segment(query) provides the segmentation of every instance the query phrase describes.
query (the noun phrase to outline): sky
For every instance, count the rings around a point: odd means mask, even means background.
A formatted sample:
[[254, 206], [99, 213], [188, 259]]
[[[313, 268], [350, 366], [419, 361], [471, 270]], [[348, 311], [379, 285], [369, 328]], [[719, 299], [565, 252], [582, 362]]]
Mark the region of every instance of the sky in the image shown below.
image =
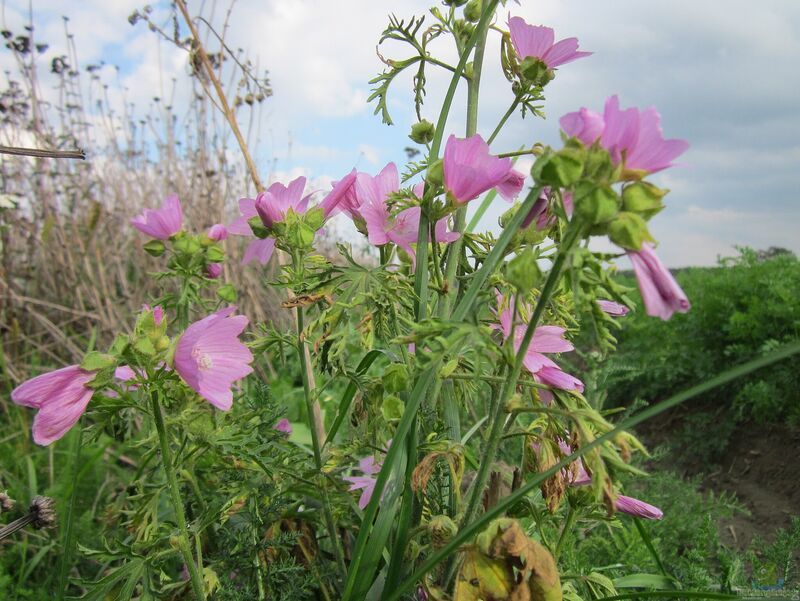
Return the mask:
[[[800, 253], [800, 4], [797, 0], [613, 0], [523, 0], [499, 9], [499, 27], [511, 15], [555, 28], [556, 38], [579, 37], [581, 49], [595, 54], [562, 67], [546, 89], [545, 120], [515, 116], [491, 148], [496, 153], [539, 142], [560, 146], [558, 117], [583, 106], [600, 111], [607, 96], [618, 93], [622, 106], [657, 106], [666, 138], [685, 138], [691, 146], [674, 167], [651, 178], [654, 183], [670, 189], [666, 209], [650, 223], [662, 258], [668, 266], [713, 265], [718, 257], [735, 255], [735, 244], [761, 248], [778, 245]], [[404, 163], [409, 130], [414, 118], [410, 76], [398, 78], [390, 93], [389, 109], [396, 125], [384, 126], [368, 102], [369, 80], [382, 70], [375, 46], [391, 12], [401, 18], [426, 14], [431, 3], [414, 0], [237, 0], [231, 13], [228, 41], [269, 69], [274, 95], [265, 103], [256, 159], [265, 179], [285, 181], [302, 173], [319, 182], [336, 180], [354, 167], [375, 174], [388, 162]], [[120, 66], [120, 79], [128, 98], [142, 109], [175, 77], [178, 81], [177, 102], [188, 93], [186, 54], [162, 42], [143, 25], [132, 27], [126, 18], [143, 3], [131, 0], [31, 0], [37, 35], [45, 39], [63, 39], [63, 14], [67, 14], [82, 64], [100, 61]], [[478, 131], [487, 137], [513, 98], [499, 67], [499, 35], [490, 35], [484, 70]], [[434, 122], [450, 76], [445, 71], [429, 71], [423, 116]], [[4, 0], [2, 20], [18, 32], [28, 12], [28, 0]], [[445, 131], [463, 136], [465, 95], [458, 94]], [[228, 3], [207, 1], [192, 0], [190, 10], [203, 6], [211, 22], [220, 23]], [[452, 63], [456, 56], [449, 39], [432, 43], [431, 52]], [[508, 206], [498, 199], [480, 225], [497, 230], [496, 219]], [[387, 43], [379, 49], [386, 58], [409, 57], [407, 48]], [[164, 3], [153, 2], [156, 17], [166, 15]], [[8, 52], [0, 53], [0, 68], [8, 67]], [[520, 160], [518, 168], [530, 167], [530, 161]]]

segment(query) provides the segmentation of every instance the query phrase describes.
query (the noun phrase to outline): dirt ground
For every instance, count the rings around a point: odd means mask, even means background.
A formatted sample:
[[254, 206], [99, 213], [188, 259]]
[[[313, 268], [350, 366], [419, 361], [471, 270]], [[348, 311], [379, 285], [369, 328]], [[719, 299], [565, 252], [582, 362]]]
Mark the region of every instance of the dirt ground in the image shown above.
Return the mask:
[[739, 501], [750, 512], [749, 516], [738, 512], [722, 526], [723, 541], [741, 549], [745, 548], [755, 535], [768, 541], [772, 540], [775, 529], [788, 527], [792, 516], [800, 516], [800, 430], [791, 431], [780, 425], [768, 426], [745, 425], [736, 428], [724, 460], [703, 478], [703, 487], [717, 492], [727, 491], [735, 494]]
[[[719, 526], [722, 542], [740, 550], [746, 549], [755, 535], [768, 542], [773, 542], [776, 529], [789, 527], [793, 516], [800, 516], [800, 429], [791, 430], [780, 424], [767, 426], [747, 423], [739, 426], [733, 433], [722, 460], [712, 465], [697, 461], [675, 459], [674, 454], [653, 467], [675, 470], [687, 477], [701, 477], [701, 490], [713, 491], [718, 494], [725, 492], [734, 494], [739, 502], [749, 513], [736, 512]], [[639, 433], [646, 444], [651, 448], [668, 441], [667, 433], [676, 431], [689, 413], [673, 412], [655, 420]], [[708, 432], [708, 436], [715, 436], [714, 432]]]

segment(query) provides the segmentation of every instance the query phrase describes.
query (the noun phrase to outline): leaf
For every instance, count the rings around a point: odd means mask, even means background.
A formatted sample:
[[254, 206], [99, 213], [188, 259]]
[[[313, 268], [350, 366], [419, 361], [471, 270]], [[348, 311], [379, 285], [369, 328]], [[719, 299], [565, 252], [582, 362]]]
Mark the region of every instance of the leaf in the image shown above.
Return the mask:
[[476, 549], [468, 552], [462, 565], [457, 582], [455, 601], [490, 599], [497, 601], [562, 601], [561, 585], [555, 561], [549, 551], [526, 535], [517, 521], [509, 518], [501, 518], [491, 523], [487, 529], [476, 537]]
[[347, 413], [358, 388], [356, 377], [364, 374], [379, 355], [383, 354], [383, 351], [377, 350], [371, 350], [365, 355], [357, 366], [355, 374], [345, 391], [339, 404], [339, 408], [335, 419], [326, 437], [326, 445], [329, 441], [333, 440]]
[[613, 581], [606, 576], [597, 572], [593, 572], [584, 578], [594, 597], [600, 597], [608, 594], [615, 595], [617, 592]]
[[499, 601], [509, 599], [514, 582], [513, 568], [504, 561], [490, 559], [476, 548], [466, 552], [456, 583], [453, 601], [480, 601], [486, 599], [491, 599]]

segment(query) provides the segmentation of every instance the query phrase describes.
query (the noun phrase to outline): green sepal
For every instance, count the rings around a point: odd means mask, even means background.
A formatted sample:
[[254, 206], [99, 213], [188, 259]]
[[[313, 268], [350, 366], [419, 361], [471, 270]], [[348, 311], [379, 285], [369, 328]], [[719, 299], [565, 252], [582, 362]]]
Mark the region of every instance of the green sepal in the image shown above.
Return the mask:
[[97, 371], [117, 365], [116, 364], [117, 360], [115, 356], [110, 354], [101, 353], [97, 351], [91, 351], [85, 355], [80, 365], [80, 368], [86, 371]]
[[427, 182], [436, 187], [442, 186], [444, 181], [443, 162], [440, 158], [428, 167], [426, 178]]
[[554, 79], [555, 75], [554, 71], [547, 66], [541, 59], [534, 57], [527, 57], [520, 63], [520, 71], [523, 79], [537, 86], [544, 87], [548, 83]]
[[130, 344], [130, 340], [128, 336], [122, 334], [118, 334], [114, 339], [109, 349], [109, 353], [115, 356], [119, 356], [123, 354]]
[[304, 220], [307, 225], [315, 231], [321, 228], [324, 222], [325, 217], [324, 210], [318, 207], [309, 209], [305, 214]]
[[586, 178], [596, 182], [610, 181], [611, 182], [616, 181], [614, 174], [615, 168], [610, 155], [607, 150], [597, 145], [593, 145], [588, 151], [585, 166], [584, 174]]
[[140, 353], [147, 356], [152, 356], [156, 354], [156, 350], [153, 342], [147, 337], [141, 337], [137, 338], [133, 344], [134, 349]]
[[393, 363], [386, 367], [382, 379], [383, 386], [385, 391], [391, 394], [397, 393], [408, 389], [409, 377], [408, 371], [405, 365], [400, 363]]
[[248, 219], [247, 222], [251, 229], [253, 233], [257, 238], [264, 239], [270, 237], [271, 233], [271, 229], [266, 227], [259, 216], [255, 216]]
[[238, 295], [235, 287], [231, 284], [226, 284], [217, 288], [217, 296], [223, 300], [229, 303], [236, 302]]
[[381, 412], [384, 418], [388, 422], [399, 421], [402, 417], [404, 412], [405, 406], [402, 400], [397, 395], [389, 395], [384, 398], [381, 407]]
[[113, 366], [107, 367], [98, 371], [94, 378], [86, 385], [93, 390], [100, 390], [107, 387], [114, 379], [115, 370]]
[[166, 246], [163, 241], [159, 240], [151, 240], [143, 245], [143, 249], [150, 255], [154, 257], [158, 257], [164, 254], [166, 250]]
[[664, 208], [662, 200], [669, 190], [659, 188], [648, 182], [637, 182], [624, 186], [622, 193], [622, 204], [623, 210], [639, 214], [643, 219], [648, 220]]
[[448, 377], [455, 371], [458, 366], [459, 362], [458, 358], [453, 358], [446, 363], [440, 368], [439, 373], [439, 377], [443, 379]]
[[611, 220], [618, 214], [621, 204], [621, 200], [615, 191], [609, 185], [599, 186], [587, 181], [578, 185], [573, 195], [573, 200], [576, 214], [586, 222], [593, 225], [607, 222]]
[[200, 242], [197, 237], [186, 235], [175, 239], [173, 242], [173, 248], [178, 252], [184, 254], [192, 255], [200, 251], [202, 247]]
[[629, 250], [639, 251], [642, 245], [645, 241], [654, 241], [648, 230], [647, 225], [643, 218], [637, 214], [625, 211], [621, 211], [617, 216], [608, 226], [608, 234], [611, 241], [619, 246]]
[[557, 187], [568, 187], [575, 183], [582, 175], [587, 152], [582, 148], [568, 146], [555, 153], [546, 151], [533, 165], [532, 174], [535, 180], [540, 183]]
[[219, 245], [215, 244], [212, 246], [208, 246], [206, 250], [206, 257], [209, 262], [214, 263], [219, 263], [224, 261], [225, 257], [225, 252]]

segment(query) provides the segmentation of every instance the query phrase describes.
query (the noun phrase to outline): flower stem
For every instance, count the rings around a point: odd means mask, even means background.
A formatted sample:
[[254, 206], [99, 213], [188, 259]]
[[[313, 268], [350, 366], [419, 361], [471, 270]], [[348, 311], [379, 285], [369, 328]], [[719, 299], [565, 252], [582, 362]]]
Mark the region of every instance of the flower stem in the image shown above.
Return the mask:
[[[473, 73], [468, 82], [467, 99], [467, 108], [466, 137], [474, 135], [477, 131], [480, 83], [489, 22], [488, 18], [482, 18], [478, 26], [473, 63]], [[444, 294], [439, 300], [437, 310], [438, 316], [442, 318], [448, 315], [454, 299], [458, 293], [457, 278], [458, 267], [464, 244], [463, 234], [449, 245], [446, 256]], [[447, 437], [455, 442], [459, 441], [461, 436], [460, 411], [451, 382], [448, 391], [443, 395], [442, 404]], [[457, 208], [454, 218], [453, 232], [463, 233], [465, 228], [467, 205]], [[453, 504], [456, 499], [452, 489], [455, 483], [450, 481], [449, 514], [454, 515], [458, 509]], [[441, 392], [442, 382], [437, 379], [431, 397], [434, 402]]]
[[554, 262], [530, 320], [518, 350], [511, 373], [505, 382], [497, 404], [494, 406], [490, 433], [488, 441], [480, 462], [480, 466], [462, 523], [462, 527], [469, 524], [475, 517], [499, 444], [506, 404], [516, 387], [522, 369], [525, 356], [539, 321], [560, 278], [565, 262], [581, 232], [582, 228], [573, 221], [564, 237], [562, 246]]
[[557, 561], [565, 541], [575, 522], [577, 517], [577, 513], [569, 503], [568, 506], [566, 519], [554, 552], [554, 557]]
[[315, 464], [316, 470], [322, 477], [320, 488], [322, 496], [323, 514], [338, 567], [343, 578], [346, 573], [346, 568], [341, 544], [331, 512], [326, 480], [322, 472], [323, 463], [321, 453], [320, 439], [318, 435], [318, 429], [320, 425], [317, 420], [317, 415], [314, 410], [314, 402], [312, 398], [309, 375], [310, 366], [307, 355], [307, 349], [303, 335], [304, 325], [304, 312], [302, 306], [297, 306], [297, 333], [298, 355], [300, 360], [305, 402], [308, 415]]
[[178, 543], [179, 549], [189, 570], [191, 584], [196, 600], [205, 601], [205, 595], [201, 573], [203, 567], [197, 565], [191, 551], [190, 542], [183, 504], [171, 456], [167, 434], [158, 396], [158, 391], [154, 390], [151, 394], [151, 402], [153, 415], [159, 439], [162, 461], [167, 480], [167, 486], [176, 516], [179, 530]]
[[507, 111], [501, 119], [497, 125], [495, 129], [487, 140], [487, 144], [491, 144], [502, 129], [508, 119], [513, 113], [518, 105], [521, 97], [517, 96]]

